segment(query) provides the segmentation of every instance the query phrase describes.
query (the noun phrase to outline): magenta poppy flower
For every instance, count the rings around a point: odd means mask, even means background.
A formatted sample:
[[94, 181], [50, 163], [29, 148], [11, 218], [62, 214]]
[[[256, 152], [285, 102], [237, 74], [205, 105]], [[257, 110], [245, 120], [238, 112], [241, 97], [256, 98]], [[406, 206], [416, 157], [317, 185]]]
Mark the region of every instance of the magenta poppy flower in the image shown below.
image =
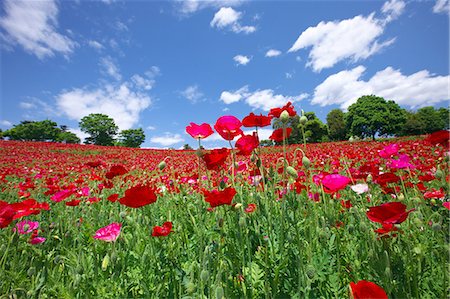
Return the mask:
[[371, 221], [383, 224], [397, 224], [401, 223], [405, 221], [410, 212], [414, 211], [416, 209], [413, 209], [406, 211], [406, 205], [400, 202], [390, 202], [379, 205], [381, 206], [370, 207], [366, 214]]
[[29, 241], [30, 244], [35, 245], [40, 244], [46, 241], [46, 238], [44, 237], [32, 237]]
[[154, 226], [152, 232], [152, 236], [158, 237], [170, 235], [169, 234], [174, 231], [172, 231], [173, 224], [170, 221], [164, 222], [162, 226]]
[[186, 127], [186, 132], [191, 136], [196, 139], [202, 139], [206, 138], [214, 133], [210, 125], [206, 123], [204, 123], [200, 125], [194, 124], [196, 123], [191, 122], [189, 126]]
[[222, 116], [217, 120], [215, 125], [214, 126], [215, 129], [223, 139], [230, 141], [234, 139], [235, 137], [243, 134], [243, 133], [241, 129], [242, 124], [240, 120], [233, 116]]
[[450, 210], [450, 202], [443, 202], [442, 204], [446, 209]]
[[119, 236], [122, 224], [120, 223], [116, 223], [114, 222], [109, 225], [104, 227], [97, 230], [93, 238], [101, 240], [107, 242], [114, 242], [118, 237]]
[[17, 223], [16, 226], [15, 231], [17, 228], [17, 232], [20, 234], [27, 234], [32, 232], [39, 227], [39, 222], [36, 221], [24, 220]]
[[237, 140], [235, 145], [238, 150], [239, 148], [239, 154], [244, 155], [250, 155], [254, 149], [258, 147], [259, 143], [258, 137], [257, 137], [256, 133], [253, 133], [253, 135], [244, 135], [242, 136]]
[[351, 181], [349, 178], [338, 174], [329, 174], [331, 175], [326, 175], [322, 180], [321, 182], [323, 186], [326, 193], [334, 193], [345, 188]]
[[408, 161], [410, 161], [410, 159], [407, 155], [403, 154], [399, 156], [399, 159], [390, 159], [392, 160], [388, 163], [388, 167], [395, 169], [403, 169], [408, 168], [412, 169], [416, 167]]
[[399, 146], [400, 145], [393, 143], [395, 144], [390, 144], [383, 148], [379, 153], [380, 157], [387, 159], [392, 157], [393, 156], [398, 154]]

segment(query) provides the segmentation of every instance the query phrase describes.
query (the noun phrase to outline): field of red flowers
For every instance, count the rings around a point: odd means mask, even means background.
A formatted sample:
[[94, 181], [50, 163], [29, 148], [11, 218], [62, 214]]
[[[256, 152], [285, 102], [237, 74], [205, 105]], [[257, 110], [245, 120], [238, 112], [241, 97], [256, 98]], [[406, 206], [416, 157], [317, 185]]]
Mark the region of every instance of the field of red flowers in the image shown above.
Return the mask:
[[[367, 142], [342, 142], [258, 148], [256, 134], [235, 143], [236, 148], [196, 151], [134, 149], [85, 145], [0, 141], [0, 290], [1, 298], [39, 297], [44, 298], [346, 298], [445, 298], [448, 294], [449, 268], [448, 132], [430, 136]], [[205, 128], [191, 124], [187, 131], [198, 138]]]

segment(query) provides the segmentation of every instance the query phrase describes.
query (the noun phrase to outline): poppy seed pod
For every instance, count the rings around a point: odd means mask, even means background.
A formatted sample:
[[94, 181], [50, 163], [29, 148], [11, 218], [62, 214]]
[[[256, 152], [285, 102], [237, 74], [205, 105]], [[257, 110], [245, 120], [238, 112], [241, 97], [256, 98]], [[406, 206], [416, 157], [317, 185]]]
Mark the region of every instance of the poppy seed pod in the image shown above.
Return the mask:
[[304, 156], [302, 158], [302, 164], [305, 168], [309, 168], [311, 164], [311, 162], [308, 157]]
[[108, 254], [106, 254], [103, 259], [102, 264], [102, 271], [106, 271], [109, 264], [110, 259]]
[[373, 180], [373, 176], [370, 174], [369, 173], [366, 179], [366, 182], [369, 183], [371, 183]]
[[286, 171], [288, 174], [290, 176], [295, 179], [299, 178], [298, 177], [298, 174], [296, 170], [291, 166], [287, 166]]
[[158, 165], [158, 167], [161, 171], [162, 170], [166, 167], [166, 162], [165, 161], [161, 161]]
[[435, 176], [434, 174], [435, 178], [440, 179], [442, 179], [444, 176], [443, 172], [441, 171], [443, 170], [438, 169], [437, 171], [436, 169]]
[[207, 282], [209, 278], [209, 274], [208, 270], [204, 269], [203, 269], [200, 274], [200, 277], [201, 281], [206, 282]]
[[282, 122], [287, 122], [289, 118], [289, 114], [288, 111], [284, 110], [286, 111], [284, 111], [280, 114], [280, 118]]
[[219, 285], [216, 289], [216, 299], [222, 299], [224, 295], [224, 291], [222, 287], [220, 286]]
[[299, 122], [301, 125], [305, 125], [308, 120], [306, 116], [305, 117], [304, 115], [300, 117]]

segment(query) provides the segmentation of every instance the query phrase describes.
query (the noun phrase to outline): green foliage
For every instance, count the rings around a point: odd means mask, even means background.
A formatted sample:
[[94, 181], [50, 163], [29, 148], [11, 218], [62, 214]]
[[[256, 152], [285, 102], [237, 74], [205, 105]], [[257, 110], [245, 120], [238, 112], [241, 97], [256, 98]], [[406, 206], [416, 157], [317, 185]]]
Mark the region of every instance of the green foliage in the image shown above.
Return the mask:
[[386, 101], [384, 98], [371, 95], [360, 97], [357, 101], [349, 107], [346, 116], [347, 130], [352, 134], [363, 138], [370, 137], [375, 140], [375, 136], [378, 135], [385, 136], [398, 134], [402, 128], [406, 120], [406, 113], [400, 106], [393, 101]]
[[406, 121], [403, 127], [400, 132], [400, 135], [405, 136], [417, 135], [428, 134], [439, 130], [448, 129], [449, 127], [449, 108], [441, 108], [437, 110], [434, 107], [429, 106], [418, 109], [417, 112], [409, 111], [406, 114]]
[[439, 108], [437, 111], [438, 114], [440, 119], [441, 119], [444, 125], [442, 129], [446, 130], [450, 129], [450, 109], [448, 108]]
[[22, 121], [19, 125], [14, 125], [12, 129], [7, 130], [2, 134], [12, 140], [31, 141], [58, 141], [58, 136], [61, 131], [57, 126], [56, 122], [49, 120], [44, 120], [42, 121]]
[[339, 109], [332, 109], [328, 114], [326, 118], [330, 140], [335, 141], [339, 141], [346, 140], [347, 134], [345, 119], [345, 115], [343, 111]]
[[188, 144], [184, 144], [183, 147], [184, 150], [192, 150], [193, 148]]
[[80, 143], [80, 138], [75, 134], [71, 132], [65, 131], [61, 131], [58, 135], [56, 141], [65, 143], [69, 143], [76, 144]]
[[119, 135], [119, 138], [118, 145], [122, 146], [135, 148], [139, 148], [141, 144], [145, 141], [145, 134], [143, 128], [138, 128], [140, 129], [134, 129], [122, 130]]
[[273, 146], [274, 144], [275, 143], [271, 140], [269, 139], [267, 140], [260, 140], [260, 146], [264, 147], [267, 146]]
[[84, 132], [91, 135], [85, 139], [85, 143], [88, 144], [103, 145], [105, 146], [114, 144], [114, 138], [118, 131], [118, 128], [115, 124], [114, 120], [108, 116], [104, 114], [90, 114], [87, 116], [83, 117], [79, 123], [80, 129]]
[[[314, 112], [307, 112], [304, 114], [308, 119], [303, 128], [304, 129], [306, 141], [309, 143], [321, 142], [327, 139], [328, 129], [326, 125], [322, 123], [321, 119], [318, 119]], [[300, 115], [293, 116], [295, 117], [290, 117], [285, 126], [292, 128], [292, 131], [288, 139], [288, 144], [299, 144], [303, 143], [303, 139], [302, 126], [300, 123]], [[282, 127], [282, 123], [280, 119], [276, 119], [273, 125], [274, 130]]]
[[3, 131], [4, 130], [0, 129], [0, 140], [3, 140]]

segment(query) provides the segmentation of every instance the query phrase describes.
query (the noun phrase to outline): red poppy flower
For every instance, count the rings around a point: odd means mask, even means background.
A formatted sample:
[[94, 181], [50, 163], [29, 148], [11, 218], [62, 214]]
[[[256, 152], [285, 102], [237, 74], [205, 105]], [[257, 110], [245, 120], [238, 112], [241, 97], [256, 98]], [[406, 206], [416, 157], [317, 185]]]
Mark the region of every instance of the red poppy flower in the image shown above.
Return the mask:
[[255, 113], [251, 113], [243, 119], [242, 122], [243, 126], [246, 127], [262, 127], [269, 126], [271, 123], [271, 117], [269, 116], [263, 116], [261, 113], [259, 116], [254, 114]]
[[398, 228], [393, 224], [382, 223], [382, 228], [376, 229], [375, 231], [378, 235], [383, 236], [384, 236], [390, 233], [391, 232], [398, 231]]
[[439, 190], [435, 190], [433, 187], [432, 190], [424, 193], [424, 198], [428, 199], [437, 198], [444, 198], [446, 194], [444, 190], [442, 188]]
[[210, 151], [210, 153], [207, 153], [202, 156], [202, 158], [205, 162], [208, 170], [218, 170], [220, 166], [222, 166], [226, 160], [229, 154], [229, 150], [226, 148], [223, 148], [219, 149], [215, 149]]
[[384, 173], [379, 175], [375, 178], [375, 182], [380, 185], [382, 186], [387, 184], [390, 183], [395, 183], [401, 180], [400, 179], [397, 175], [396, 175], [393, 173], [387, 172], [389, 173]]
[[366, 214], [369, 219], [374, 222], [385, 224], [397, 224], [401, 223], [406, 220], [409, 213], [416, 209], [412, 209], [406, 212], [406, 205], [400, 202], [390, 202], [379, 205], [381, 206], [370, 207]]
[[113, 165], [110, 169], [105, 175], [107, 179], [111, 179], [117, 176], [119, 176], [127, 173], [128, 172], [126, 168], [124, 166], [120, 165]]
[[13, 218], [13, 219], [17, 219], [30, 215], [37, 215], [39, 214], [41, 210], [49, 210], [50, 208], [47, 202], [40, 203], [35, 200], [30, 198], [23, 201], [11, 204], [11, 206], [16, 212]]
[[189, 126], [186, 127], [186, 132], [191, 136], [196, 139], [203, 139], [213, 134], [214, 133], [210, 125], [206, 123], [204, 123], [200, 125], [194, 124], [196, 123], [191, 122]]
[[353, 299], [386, 299], [388, 298], [386, 293], [383, 288], [372, 282], [364, 280], [361, 280], [356, 283], [352, 282], [350, 282], [350, 287], [351, 295]]
[[[281, 128], [274, 130], [270, 137], [268, 138], [276, 142], [282, 142], [284, 138], [283, 137], [283, 129]], [[292, 128], [286, 128], [286, 138], [290, 138], [289, 137], [292, 131]]]
[[433, 133], [428, 136], [425, 140], [429, 143], [433, 145], [439, 145], [437, 144], [446, 145], [449, 143], [450, 136], [450, 132], [447, 130], [442, 130]]
[[253, 135], [246, 135], [242, 136], [237, 140], [235, 145], [239, 150], [239, 154], [246, 155], [250, 155], [253, 150], [258, 147], [259, 143], [256, 133], [253, 133]]
[[233, 116], [222, 116], [217, 120], [215, 125], [214, 126], [215, 130], [218, 132], [221, 137], [228, 141], [232, 140], [237, 136], [242, 135], [243, 133], [241, 129], [242, 124], [239, 119]]
[[283, 111], [287, 111], [289, 115], [290, 116], [292, 117], [296, 115], [296, 111], [295, 111], [293, 106], [291, 102], [288, 102], [286, 105], [281, 108], [272, 108], [269, 113], [269, 116], [271, 116], [279, 118], [281, 114]]
[[338, 174], [331, 174], [323, 177], [321, 181], [322, 184], [326, 193], [334, 193], [345, 188], [351, 181], [349, 178]]
[[245, 208], [244, 212], [245, 210], [245, 213], [253, 213], [256, 209], [257, 208], [256, 204], [252, 203], [251, 203]]
[[118, 199], [119, 195], [117, 194], [110, 194], [112, 195], [108, 196], [107, 200], [111, 202], [116, 202]]
[[231, 187], [228, 187], [221, 191], [215, 190], [210, 191], [206, 190], [202, 190], [205, 197], [205, 201], [209, 203], [212, 208], [223, 205], [231, 205], [232, 200], [236, 193], [235, 189]]
[[65, 205], [68, 206], [78, 206], [80, 204], [81, 200], [73, 200], [71, 201], [65, 202]]
[[156, 189], [148, 186], [135, 186], [125, 191], [125, 196], [119, 199], [120, 204], [133, 208], [137, 208], [156, 202], [157, 198], [156, 193], [155, 194]]
[[15, 209], [11, 207], [11, 205], [4, 201], [1, 201], [0, 199], [0, 228], [4, 228], [8, 226], [13, 220], [13, 218], [16, 213]]
[[103, 162], [99, 160], [95, 161], [88, 162], [84, 165], [94, 168], [96, 168], [104, 164], [103, 163]]
[[162, 226], [154, 226], [152, 232], [152, 236], [157, 237], [165, 236], [169, 235], [172, 231], [172, 226], [173, 226], [172, 222], [164, 222]]

